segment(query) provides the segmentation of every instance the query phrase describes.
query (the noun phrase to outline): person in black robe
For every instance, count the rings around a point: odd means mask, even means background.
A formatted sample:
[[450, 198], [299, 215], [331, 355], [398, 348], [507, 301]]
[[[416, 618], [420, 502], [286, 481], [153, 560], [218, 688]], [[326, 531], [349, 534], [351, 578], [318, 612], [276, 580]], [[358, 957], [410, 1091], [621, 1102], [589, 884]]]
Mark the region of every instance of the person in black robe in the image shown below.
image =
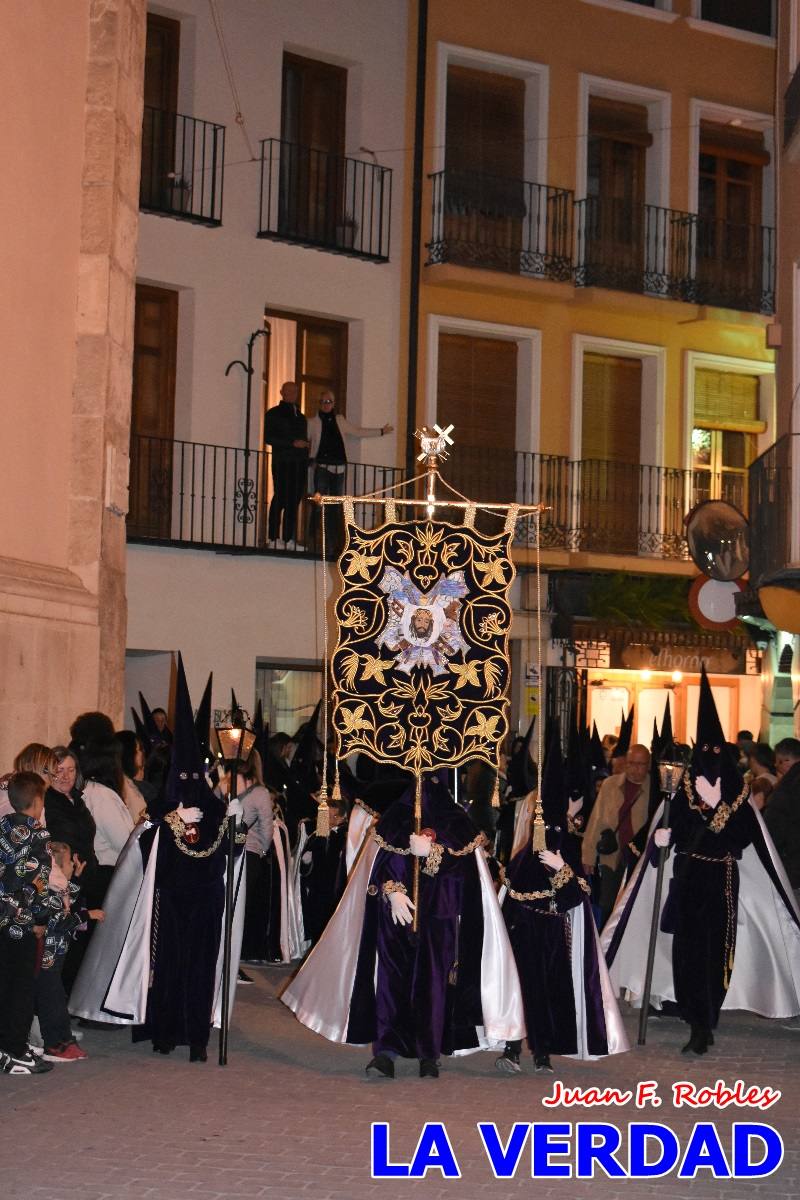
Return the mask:
[[348, 826], [346, 801], [342, 800], [328, 800], [329, 833], [326, 837], [315, 833], [307, 840], [300, 862], [300, 885], [304, 934], [312, 945], [319, 939], [343, 892], [346, 880], [345, 854]]
[[[502, 908], [522, 988], [528, 1042], [536, 1072], [553, 1072], [550, 1054], [578, 1054], [577, 1009], [573, 984], [569, 911], [582, 904], [589, 891], [581, 866], [579, 837], [569, 831], [566, 791], [557, 729], [550, 738], [541, 787], [541, 812], [547, 849], [537, 852], [533, 848], [531, 835], [509, 864], [502, 879], [508, 891]], [[513, 1074], [520, 1070], [521, 1041], [509, 1042], [496, 1064], [499, 1069]], [[599, 1019], [594, 1052], [608, 1053], [603, 1024]]]
[[189, 1045], [191, 1061], [206, 1061], [213, 1016], [215, 979], [225, 903], [224, 880], [228, 839], [225, 833], [226, 802], [215, 795], [205, 779], [203, 757], [195, 728], [182, 660], [179, 655], [176, 689], [174, 745], [165, 794], [151, 808], [152, 827], [142, 834], [139, 845], [146, 864], [159, 826], [152, 922], [150, 985], [144, 1024], [133, 1028], [133, 1041], [152, 1039], [153, 1050], [167, 1055], [179, 1045]]
[[702, 669], [696, 740], [691, 763], [670, 808], [670, 830], [657, 830], [656, 845], [673, 845], [675, 857], [671, 886], [661, 920], [661, 929], [673, 933], [672, 956], [676, 1003], [681, 1017], [690, 1027], [690, 1037], [682, 1052], [702, 1055], [712, 1043], [734, 965], [739, 883], [738, 861], [756, 834], [757, 819], [748, 798], [749, 792], [728, 749], [707, 675]]

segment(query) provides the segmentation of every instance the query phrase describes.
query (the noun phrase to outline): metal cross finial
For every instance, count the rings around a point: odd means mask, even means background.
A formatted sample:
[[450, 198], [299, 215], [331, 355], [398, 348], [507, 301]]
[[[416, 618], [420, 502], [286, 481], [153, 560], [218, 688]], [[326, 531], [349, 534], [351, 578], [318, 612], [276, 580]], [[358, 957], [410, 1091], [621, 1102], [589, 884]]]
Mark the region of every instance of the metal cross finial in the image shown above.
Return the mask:
[[451, 423], [446, 429], [442, 429], [438, 424], [434, 424], [433, 430], [424, 427], [420, 430], [415, 431], [415, 437], [419, 439], [421, 447], [421, 452], [416, 460], [435, 466], [436, 460], [449, 458], [446, 446], [453, 445], [453, 439], [449, 436], [454, 427]]

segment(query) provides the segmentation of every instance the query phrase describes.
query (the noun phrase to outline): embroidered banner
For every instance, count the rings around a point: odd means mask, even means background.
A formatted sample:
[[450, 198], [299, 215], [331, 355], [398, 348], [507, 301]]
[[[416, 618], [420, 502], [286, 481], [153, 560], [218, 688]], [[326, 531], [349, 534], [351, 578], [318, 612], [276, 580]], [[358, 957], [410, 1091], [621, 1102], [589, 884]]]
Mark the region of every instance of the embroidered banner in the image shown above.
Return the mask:
[[511, 616], [507, 595], [515, 573], [510, 557], [510, 532], [491, 537], [464, 526], [427, 520], [389, 523], [369, 532], [347, 523], [345, 547], [338, 562], [343, 586], [336, 605], [338, 640], [331, 662], [333, 681], [333, 723], [342, 757], [359, 750], [379, 762], [391, 762], [418, 773], [478, 758], [496, 766], [498, 749], [508, 730], [508, 638]]

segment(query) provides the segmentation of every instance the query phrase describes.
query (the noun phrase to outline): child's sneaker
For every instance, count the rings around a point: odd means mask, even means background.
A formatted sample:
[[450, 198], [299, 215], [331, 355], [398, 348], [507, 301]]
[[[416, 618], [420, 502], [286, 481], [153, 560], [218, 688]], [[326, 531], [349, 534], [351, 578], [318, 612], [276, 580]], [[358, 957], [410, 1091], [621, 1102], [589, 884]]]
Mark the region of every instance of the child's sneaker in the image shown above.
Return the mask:
[[27, 1075], [45, 1073], [52, 1070], [52, 1064], [43, 1061], [28, 1050], [23, 1056], [13, 1056], [5, 1052], [0, 1051], [0, 1072], [11, 1075]]
[[66, 1042], [51, 1048], [45, 1048], [43, 1057], [45, 1061], [52, 1063], [57, 1062], [72, 1062], [87, 1059], [89, 1054], [74, 1042]]

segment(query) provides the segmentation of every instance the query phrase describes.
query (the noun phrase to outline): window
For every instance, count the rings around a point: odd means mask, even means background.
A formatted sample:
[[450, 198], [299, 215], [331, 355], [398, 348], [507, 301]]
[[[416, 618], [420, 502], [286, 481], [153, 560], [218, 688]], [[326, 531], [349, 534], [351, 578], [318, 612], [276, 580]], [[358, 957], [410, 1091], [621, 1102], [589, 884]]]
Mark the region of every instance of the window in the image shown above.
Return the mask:
[[581, 511], [581, 548], [634, 554], [638, 551], [642, 386], [643, 365], [641, 359], [586, 352], [583, 359], [583, 376], [580, 477], [578, 483]]
[[693, 503], [711, 499], [724, 499], [746, 513], [748, 468], [757, 454], [757, 434], [765, 428], [764, 423], [758, 420], [759, 376], [697, 368], [695, 375], [695, 402], [692, 440]]
[[347, 211], [346, 193], [347, 183], [344, 155], [347, 78], [346, 68], [285, 53], [283, 61], [279, 232], [283, 236], [328, 246], [352, 246], [352, 238], [348, 239], [354, 214]]
[[322, 694], [322, 671], [317, 664], [266, 662], [258, 661], [256, 667], [256, 703], [260, 699], [262, 703], [265, 723], [272, 735], [281, 731], [294, 737], [303, 723], [309, 720]]
[[178, 292], [140, 284], [136, 288], [134, 334], [131, 432], [131, 463], [128, 531], [131, 536], [168, 537], [170, 533], [178, 304]]
[[176, 152], [176, 122], [180, 36], [180, 22], [154, 14], [147, 13], [144, 85], [144, 102], [140, 191], [140, 206], [146, 208], [168, 210], [174, 207], [175, 197], [174, 167]]
[[456, 488], [481, 500], [506, 502], [513, 496], [515, 485], [515, 464], [518, 346], [514, 340], [440, 332], [438, 344], [438, 369], [436, 403], [436, 420], [443, 428], [452, 423], [458, 430], [458, 451], [448, 469], [448, 477]]
[[700, 13], [702, 19], [724, 25], [747, 32], [769, 36], [773, 35], [773, 13], [771, 0], [701, 0]]
[[265, 315], [265, 324], [270, 329], [265, 382], [265, 409], [280, 402], [280, 388], [284, 382], [294, 380], [300, 385], [302, 410], [310, 417], [317, 413], [320, 393], [328, 388], [335, 393], [337, 412], [346, 414], [348, 327], [346, 322], [269, 310]]
[[648, 110], [643, 106], [594, 96], [589, 99], [586, 194], [587, 198], [586, 232], [587, 256], [592, 260], [608, 261], [617, 268], [626, 267], [641, 272], [643, 268], [646, 153], [653, 140], [648, 131]]
[[447, 70], [445, 153], [445, 235], [452, 261], [480, 259], [481, 265], [518, 272], [525, 207], [523, 189], [525, 146], [525, 80], [519, 78], [450, 63]]

